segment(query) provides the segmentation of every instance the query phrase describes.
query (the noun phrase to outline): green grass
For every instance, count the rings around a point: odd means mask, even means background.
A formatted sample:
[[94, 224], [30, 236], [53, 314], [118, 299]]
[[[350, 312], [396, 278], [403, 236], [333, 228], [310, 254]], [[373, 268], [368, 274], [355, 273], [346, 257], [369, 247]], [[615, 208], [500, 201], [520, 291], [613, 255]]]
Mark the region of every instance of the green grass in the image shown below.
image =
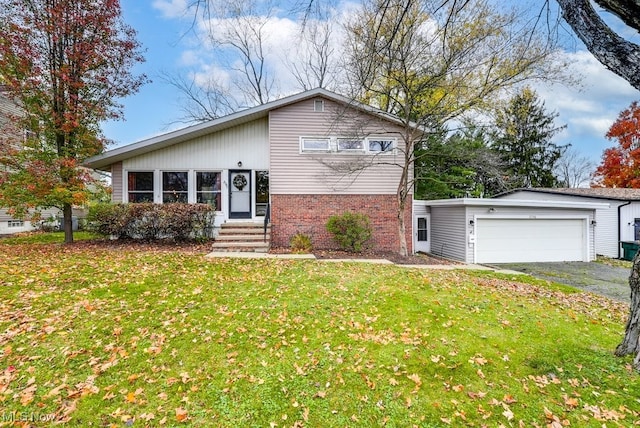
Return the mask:
[[305, 426], [309, 427], [380, 426], [399, 427], [484, 426], [545, 426], [556, 420], [579, 427], [629, 426], [640, 419], [640, 377], [630, 369], [630, 359], [615, 358], [611, 353], [622, 337], [626, 308], [609, 300], [524, 277], [459, 271], [435, 271], [362, 264], [283, 260], [207, 260], [201, 255], [164, 247], [156, 252], [146, 247], [83, 243], [74, 246], [9, 244], [3, 239], [0, 250], [0, 415], [14, 413], [54, 416], [69, 426]]
[[[0, 245], [5, 244], [5, 245], [26, 244], [45, 244], [64, 243], [64, 232], [31, 232], [27, 233], [21, 233], [16, 236], [4, 237], [0, 239]], [[96, 239], [100, 237], [99, 235], [85, 231], [76, 231], [74, 234], [74, 240], [79, 241]]]

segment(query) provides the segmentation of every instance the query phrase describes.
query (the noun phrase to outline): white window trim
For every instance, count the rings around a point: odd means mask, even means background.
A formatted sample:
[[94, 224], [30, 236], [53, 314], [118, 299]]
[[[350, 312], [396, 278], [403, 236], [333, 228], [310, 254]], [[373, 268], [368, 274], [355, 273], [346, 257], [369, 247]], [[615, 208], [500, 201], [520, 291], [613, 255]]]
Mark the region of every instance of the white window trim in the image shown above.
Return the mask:
[[163, 184], [164, 180], [163, 173], [187, 173], [187, 188], [186, 192], [182, 191], [178, 193], [187, 193], [187, 204], [191, 199], [191, 188], [193, 180], [192, 179], [192, 175], [189, 170], [183, 169], [160, 169], [159, 172], [159, 177], [160, 197], [159, 202], [164, 204], [164, 193], [165, 193]]
[[[299, 138], [299, 154], [306, 154], [314, 153], [319, 154], [326, 153], [349, 154], [360, 154], [383, 155], [395, 154], [398, 147], [398, 140], [396, 137], [380, 136], [371, 136], [361, 139], [353, 137], [340, 136], [320, 137], [303, 136]], [[383, 151], [374, 151], [370, 150], [370, 141], [389, 141], [392, 145], [391, 150]], [[339, 144], [341, 140], [357, 140], [362, 141], [362, 148], [356, 149], [340, 149]], [[328, 149], [305, 148], [305, 140], [322, 140], [327, 141]]]
[[[352, 137], [336, 137], [335, 140], [335, 146], [336, 152], [341, 153], [364, 153], [366, 148], [366, 139], [362, 138]], [[340, 149], [340, 140], [349, 141], [359, 141], [363, 147], [355, 149]]]
[[324, 100], [322, 99], [316, 98], [318, 99], [314, 99], [314, 112], [324, 112]]
[[[129, 203], [129, 191], [128, 183], [129, 185], [128, 176], [129, 173], [142, 173], [144, 172], [149, 173], [153, 173], [153, 202], [156, 203], [158, 202], [157, 198], [157, 191], [158, 183], [157, 170], [153, 169], [135, 169], [131, 170], [123, 170], [122, 199], [122, 203]], [[146, 191], [133, 191], [141, 193]]]
[[[128, 203], [128, 196], [129, 192], [128, 185], [128, 173], [144, 172], [153, 173], [154, 179], [153, 185], [154, 203], [163, 204], [163, 189], [162, 172], [187, 172], [188, 182], [188, 190], [187, 195], [188, 199], [188, 203], [196, 203], [197, 197], [197, 172], [215, 172], [220, 174], [221, 178], [221, 187], [220, 191], [221, 197], [221, 205], [224, 205], [224, 174], [226, 170], [218, 169], [144, 169], [123, 170], [122, 203]], [[223, 207], [217, 207], [217, 212], [223, 212]]]
[[212, 193], [220, 193], [220, 207], [216, 207], [216, 213], [222, 213], [223, 211], [222, 205], [224, 204], [223, 190], [224, 184], [224, 178], [223, 170], [217, 169], [193, 169], [195, 170], [190, 170], [192, 179], [189, 183], [189, 192], [190, 190], [189, 199], [190, 203], [197, 203], [197, 173], [201, 172], [212, 173], [218, 173], [220, 176], [220, 190], [209, 192]]
[[19, 220], [13, 219], [7, 221], [7, 228], [21, 228], [25, 226], [25, 224], [23, 220]]
[[[332, 139], [329, 137], [300, 137], [300, 153], [328, 153], [332, 151]], [[307, 140], [311, 141], [312, 140], [316, 141], [325, 140], [327, 141], [327, 149], [305, 148], [305, 144], [304, 144]]]
[[[397, 138], [393, 137], [380, 137], [373, 136], [365, 138], [365, 148], [368, 153], [381, 155], [392, 154], [396, 152], [397, 146]], [[383, 151], [374, 151], [370, 150], [370, 144], [369, 146], [370, 141], [386, 141], [391, 142], [392, 146], [391, 150]]]

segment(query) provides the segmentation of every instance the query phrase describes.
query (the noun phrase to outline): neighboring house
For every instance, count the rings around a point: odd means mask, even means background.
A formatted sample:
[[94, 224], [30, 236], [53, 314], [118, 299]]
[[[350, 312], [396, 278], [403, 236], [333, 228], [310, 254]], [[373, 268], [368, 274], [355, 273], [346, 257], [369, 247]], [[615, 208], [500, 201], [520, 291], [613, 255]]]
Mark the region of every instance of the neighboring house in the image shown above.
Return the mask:
[[[298, 232], [310, 235], [315, 249], [335, 248], [335, 244], [325, 228], [329, 216], [350, 211], [368, 214], [374, 230], [372, 244], [378, 250], [397, 251], [399, 247], [396, 195], [404, 158], [401, 121], [394, 116], [322, 89], [315, 89], [216, 119], [105, 152], [86, 161], [85, 166], [111, 173], [113, 202], [206, 202], [216, 206], [216, 224], [228, 222], [261, 223], [270, 207], [272, 247], [288, 247], [292, 236]], [[411, 199], [405, 213], [407, 243], [411, 252], [412, 242]]]
[[594, 229], [596, 244], [596, 253], [609, 257], [618, 258], [623, 256], [620, 241], [640, 241], [640, 189], [612, 188], [562, 188], [558, 189], [544, 188], [536, 189], [519, 189], [496, 196], [501, 199], [525, 199], [541, 201], [547, 201], [551, 203], [572, 201], [577, 202], [598, 202], [608, 204], [608, 207], [596, 209], [596, 219], [597, 225]]
[[[20, 129], [16, 129], [13, 125], [15, 122], [15, 118], [21, 114], [21, 110], [17, 104], [7, 96], [0, 84], [0, 138], [6, 141], [10, 140], [16, 142], [16, 145], [21, 145], [25, 139], [24, 131]], [[34, 230], [35, 226], [28, 220], [18, 219], [9, 214], [6, 209], [0, 209], [0, 235], [9, 234]], [[50, 209], [42, 211], [42, 218], [46, 219], [57, 216], [60, 211], [56, 209]]]
[[608, 208], [609, 204], [577, 201], [538, 201], [529, 199], [526, 195], [519, 199], [479, 199], [467, 198], [444, 200], [414, 201], [414, 223], [417, 231], [416, 250], [470, 263], [556, 262], [561, 261], [592, 261], [596, 255], [594, 238], [596, 210]]

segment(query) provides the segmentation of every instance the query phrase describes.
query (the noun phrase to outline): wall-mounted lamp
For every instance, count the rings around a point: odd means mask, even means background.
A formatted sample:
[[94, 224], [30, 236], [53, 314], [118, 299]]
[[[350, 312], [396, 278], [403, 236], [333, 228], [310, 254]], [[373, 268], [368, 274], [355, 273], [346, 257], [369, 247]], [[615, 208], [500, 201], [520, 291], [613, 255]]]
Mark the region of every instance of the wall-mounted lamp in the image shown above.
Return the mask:
[[489, 213], [493, 213], [495, 212], [495, 208], [491, 207], [491, 209], [490, 207], [488, 211]]
[[470, 226], [474, 226], [475, 223], [474, 220], [470, 220], [469, 223]]
[[591, 224], [592, 226], [596, 226], [597, 225], [597, 221], [595, 220], [591, 220]]
[[242, 161], [238, 161], [237, 165], [239, 168], [242, 167], [243, 164]]

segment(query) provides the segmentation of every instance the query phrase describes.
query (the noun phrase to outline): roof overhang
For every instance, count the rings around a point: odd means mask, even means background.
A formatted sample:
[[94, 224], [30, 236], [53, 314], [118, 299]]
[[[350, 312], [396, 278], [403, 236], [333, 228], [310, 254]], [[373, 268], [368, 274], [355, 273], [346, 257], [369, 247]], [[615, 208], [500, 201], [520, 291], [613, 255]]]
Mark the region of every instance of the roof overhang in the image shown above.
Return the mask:
[[270, 111], [305, 100], [317, 97], [322, 97], [367, 113], [372, 114], [380, 118], [402, 126], [408, 126], [418, 129], [417, 125], [413, 123], [406, 123], [399, 118], [391, 114], [341, 95], [328, 91], [322, 88], [317, 88], [241, 111], [213, 120], [205, 122], [163, 134], [131, 144], [110, 150], [85, 160], [83, 166], [94, 169], [109, 170], [111, 165], [129, 158], [168, 147], [195, 138], [263, 118], [268, 117]]
[[544, 200], [526, 200], [504, 199], [463, 198], [457, 199], [427, 200], [414, 200], [414, 204], [435, 207], [455, 207], [459, 206], [480, 207], [511, 207], [534, 208], [566, 208], [590, 210], [599, 209], [605, 209], [610, 207], [610, 204], [597, 202], [558, 201]]

